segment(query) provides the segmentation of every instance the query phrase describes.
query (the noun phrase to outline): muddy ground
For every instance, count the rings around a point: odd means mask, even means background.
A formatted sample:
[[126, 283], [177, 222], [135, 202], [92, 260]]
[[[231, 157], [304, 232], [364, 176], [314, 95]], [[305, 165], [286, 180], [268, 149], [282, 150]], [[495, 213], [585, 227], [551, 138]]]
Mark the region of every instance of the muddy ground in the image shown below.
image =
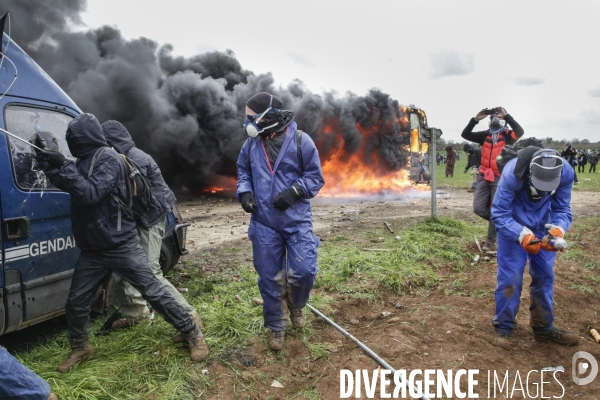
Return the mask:
[[[555, 312], [557, 326], [579, 334], [581, 338], [578, 346], [569, 348], [553, 344], [537, 344], [528, 325], [528, 275], [526, 275], [513, 351], [506, 351], [489, 345], [492, 334], [491, 321], [494, 311], [495, 259], [480, 262], [467, 271], [457, 272], [450, 266], [439, 271], [443, 282], [434, 290], [419, 290], [401, 296], [382, 288], [376, 301], [368, 302], [333, 293], [320, 293], [334, 298], [332, 318], [377, 353], [395, 369], [480, 369], [478, 391], [480, 398], [487, 398], [487, 371], [508, 372], [511, 391], [516, 380], [516, 390], [511, 398], [524, 398], [518, 384], [518, 376], [522, 379], [525, 390], [527, 372], [547, 367], [564, 366], [565, 372], [556, 376], [564, 387], [564, 399], [600, 399], [600, 377], [588, 386], [574, 385], [571, 376], [572, 355], [582, 349], [600, 360], [600, 346], [589, 337], [586, 327], [599, 324], [598, 290], [591, 293], [576, 289], [585, 286], [597, 288], [598, 283], [590, 280], [598, 270], [560, 259], [555, 266]], [[263, 337], [258, 337], [249, 342], [247, 353], [254, 361], [254, 365], [234, 364], [240, 374], [233, 374], [231, 368], [216, 360], [209, 368], [211, 376], [218, 376], [208, 397], [214, 399], [253, 398], [259, 399], [312, 398], [337, 399], [340, 395], [340, 369], [375, 369], [378, 365], [353, 343], [321, 320], [311, 315], [309, 321], [319, 334], [316, 340], [324, 344], [329, 356], [311, 357], [308, 350], [293, 330], [287, 332], [285, 357], [275, 360], [274, 353], [268, 351]], [[188, 246], [190, 253], [184, 260], [202, 263], [200, 255], [208, 251], [220, 254], [219, 249], [234, 244], [243, 248], [238, 254], [224, 253], [201, 268], [211, 274], [218, 274], [220, 269], [240, 261], [248, 264], [251, 247], [246, 235], [249, 218], [236, 200], [211, 196], [180, 196], [179, 210], [192, 224], [188, 232]], [[430, 192], [412, 191], [403, 195], [365, 199], [336, 199], [318, 198], [313, 203], [315, 232], [323, 241], [341, 234], [352, 239], [353, 235], [364, 230], [381, 229], [382, 234], [389, 234], [383, 224], [386, 220], [396, 229], [416, 218], [430, 215]], [[447, 188], [440, 190], [437, 204], [438, 215], [455, 217], [468, 222], [477, 220], [471, 210], [472, 193]], [[600, 194], [574, 191], [572, 205], [575, 222], [587, 217], [598, 216]], [[590, 252], [596, 261], [600, 263], [600, 242], [596, 230], [592, 229], [570, 246]], [[563, 389], [546, 373], [543, 397], [561, 397]], [[533, 399], [541, 377], [539, 372], [530, 375], [528, 388]], [[473, 242], [464, 249], [474, 255], [479, 252]], [[274, 379], [282, 379], [283, 388], [270, 387]], [[386, 318], [379, 317], [384, 310], [392, 314]], [[460, 281], [460, 291], [454, 286]], [[507, 398], [498, 393], [495, 398]]]

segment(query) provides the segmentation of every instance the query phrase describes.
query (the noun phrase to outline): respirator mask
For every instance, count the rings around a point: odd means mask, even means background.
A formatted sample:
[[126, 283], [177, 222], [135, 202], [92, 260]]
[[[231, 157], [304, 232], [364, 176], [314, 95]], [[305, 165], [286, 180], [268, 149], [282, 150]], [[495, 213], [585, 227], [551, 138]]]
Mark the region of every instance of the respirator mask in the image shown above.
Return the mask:
[[269, 107], [264, 112], [251, 116], [247, 115], [243, 127], [243, 131], [251, 138], [255, 138], [262, 133], [271, 133], [269, 131], [278, 126], [280, 122], [280, 110], [278, 109], [272, 108], [273, 96], [271, 96]]
[[496, 129], [505, 127], [506, 123], [506, 121], [502, 119], [500, 119], [496, 117], [492, 117], [490, 121], [490, 123], [489, 127], [492, 129]]
[[541, 200], [546, 197], [555, 194], [555, 190], [549, 191], [545, 191], [537, 190], [533, 185], [531, 177], [530, 176], [528, 183], [528, 197], [531, 201], [536, 202], [542, 201]]

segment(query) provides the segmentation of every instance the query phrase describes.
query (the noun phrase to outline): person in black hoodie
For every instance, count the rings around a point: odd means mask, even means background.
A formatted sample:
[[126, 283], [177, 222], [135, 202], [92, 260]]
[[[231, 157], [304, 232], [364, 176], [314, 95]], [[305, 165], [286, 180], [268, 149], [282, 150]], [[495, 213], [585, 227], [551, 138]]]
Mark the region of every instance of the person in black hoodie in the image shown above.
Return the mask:
[[[164, 285], [166, 290], [181, 304], [184, 310], [190, 313], [199, 327], [203, 329], [200, 318], [195, 308], [191, 306], [173, 285], [164, 276], [160, 264], [160, 251], [165, 229], [165, 218], [175, 204], [176, 200], [175, 196], [166, 183], [157, 164], [151, 156], [137, 148], [125, 126], [118, 121], [110, 120], [102, 123], [102, 129], [107, 143], [119, 153], [125, 155], [136, 163], [140, 168], [142, 174], [147, 177], [152, 187], [152, 193], [153, 201], [147, 214], [141, 219], [137, 221], [137, 229], [141, 244], [147, 256], [150, 268], [159, 281]], [[124, 317], [112, 323], [112, 329], [123, 329], [136, 325], [149, 316], [149, 311], [145, 301], [139, 292], [116, 274], [114, 274], [117, 283], [116, 293], [119, 306]], [[177, 343], [186, 342], [181, 334], [176, 334], [173, 340]]]
[[[78, 158], [77, 162], [68, 159], [57, 150], [48, 150], [38, 153], [37, 158], [50, 181], [57, 187], [71, 194], [71, 217], [74, 237], [81, 252], [76, 264], [65, 309], [68, 326], [68, 336], [72, 350], [67, 359], [56, 368], [61, 374], [92, 356], [95, 352], [88, 342], [90, 311], [94, 298], [94, 291], [107, 275], [114, 272], [134, 286], [163, 318], [183, 334], [189, 345], [192, 361], [202, 361], [208, 356], [208, 349], [204, 337], [190, 314], [184, 311], [181, 305], [168, 293], [149, 268], [146, 256], [140, 244], [135, 221], [131, 211], [121, 203], [127, 198], [126, 173], [123, 161], [117, 153], [109, 148], [99, 153], [91, 174], [89, 174], [92, 161], [98, 150], [108, 146], [100, 124], [94, 115], [85, 113], [78, 116], [69, 123], [66, 135], [66, 140], [72, 155]], [[36, 146], [46, 150], [45, 140], [36, 134]]]

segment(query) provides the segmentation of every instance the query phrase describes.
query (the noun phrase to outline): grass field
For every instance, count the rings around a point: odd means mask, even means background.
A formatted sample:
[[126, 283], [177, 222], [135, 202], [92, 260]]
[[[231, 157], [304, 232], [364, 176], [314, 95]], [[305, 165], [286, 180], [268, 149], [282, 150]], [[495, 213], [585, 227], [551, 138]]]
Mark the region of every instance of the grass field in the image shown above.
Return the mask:
[[[460, 160], [456, 162], [453, 177], [445, 178], [445, 163], [436, 166], [436, 175], [438, 184], [438, 188], [450, 187], [458, 189], [468, 189], [471, 184], [471, 177], [469, 173], [463, 173], [464, 170], [467, 164], [467, 157], [462, 151], [460, 155]], [[589, 163], [586, 167], [585, 172], [577, 174], [578, 176], [579, 184], [573, 186], [573, 190], [578, 191], [585, 191], [600, 192], [600, 168], [597, 167], [598, 172], [594, 173], [589, 173]]]

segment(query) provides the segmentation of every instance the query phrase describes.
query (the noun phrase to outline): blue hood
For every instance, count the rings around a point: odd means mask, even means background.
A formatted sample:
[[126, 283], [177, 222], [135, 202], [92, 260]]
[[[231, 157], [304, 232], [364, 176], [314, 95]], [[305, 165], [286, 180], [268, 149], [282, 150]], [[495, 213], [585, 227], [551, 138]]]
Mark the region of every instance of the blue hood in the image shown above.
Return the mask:
[[135, 145], [132, 139], [130, 134], [123, 124], [117, 121], [113, 120], [109, 120], [102, 124], [102, 129], [107, 143], [121, 154], [127, 154], [131, 148]]
[[84, 159], [93, 156], [99, 147], [109, 147], [103, 133], [101, 125], [93, 114], [85, 113], [78, 116], [69, 122], [66, 134], [66, 140], [70, 151], [72, 155], [80, 159]]

